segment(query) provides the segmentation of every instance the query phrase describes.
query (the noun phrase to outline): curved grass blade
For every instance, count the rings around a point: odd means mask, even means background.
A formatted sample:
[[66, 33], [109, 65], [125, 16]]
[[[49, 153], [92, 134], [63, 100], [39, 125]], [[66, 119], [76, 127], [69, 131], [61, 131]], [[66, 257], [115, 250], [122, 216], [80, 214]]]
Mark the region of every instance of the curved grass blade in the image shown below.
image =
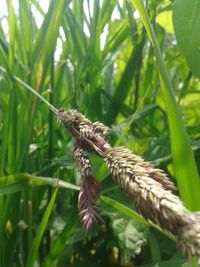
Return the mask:
[[145, 27], [149, 37], [154, 47], [155, 51], [156, 58], [160, 74], [160, 78], [162, 90], [166, 106], [170, 130], [171, 140], [171, 148], [174, 166], [174, 169], [177, 180], [181, 198], [185, 203], [187, 207], [191, 210], [196, 211], [200, 210], [200, 199], [199, 195], [200, 189], [200, 182], [197, 168], [192, 150], [190, 143], [183, 121], [182, 116], [175, 99], [172, 86], [168, 76], [168, 74], [162, 58], [161, 52], [155, 34], [144, 6], [140, 0], [133, 0], [131, 1], [140, 15], [142, 21]]
[[123, 103], [127, 96], [129, 92], [130, 86], [134, 77], [133, 71], [135, 71], [141, 60], [143, 48], [144, 46], [145, 40], [143, 37], [138, 44], [133, 50], [128, 61], [125, 69], [123, 74], [122, 75], [119, 83], [116, 89], [115, 93], [113, 97], [113, 103], [108, 110], [106, 118], [106, 123], [109, 123], [107, 124], [113, 123], [113, 122], [120, 111], [122, 107]]
[[100, 199], [104, 202], [113, 207], [122, 213], [135, 220], [139, 222], [148, 226], [151, 226], [155, 228], [161, 232], [169, 238], [174, 241], [176, 241], [176, 237], [171, 234], [165, 231], [164, 231], [158, 226], [149, 221], [147, 221], [140, 215], [136, 212], [122, 204], [117, 201], [106, 196], [101, 196]]
[[44, 17], [44, 20], [39, 30], [34, 44], [33, 51], [32, 60], [31, 64], [33, 64], [33, 62], [38, 62], [38, 68], [42, 68], [42, 76], [40, 82], [40, 87], [42, 87], [47, 76], [48, 70], [49, 67], [51, 63], [51, 59], [55, 49], [57, 40], [59, 33], [59, 29], [61, 22], [62, 16], [65, 9], [65, 2], [67, 1], [61, 0], [59, 1], [50, 1], [48, 10]]
[[140, 215], [134, 211], [122, 204], [117, 201], [106, 196], [101, 196], [101, 200], [115, 208], [126, 215], [137, 221], [146, 225], [149, 225], [149, 223]]
[[0, 178], [0, 195], [7, 194], [9, 194], [26, 190], [31, 187], [49, 185], [53, 187], [59, 187], [74, 190], [79, 190], [79, 186], [74, 185], [70, 183], [60, 180], [56, 178], [44, 177], [40, 177], [36, 176], [26, 173], [19, 173], [21, 174], [16, 174], [3, 177]]
[[55, 264], [54, 261], [59, 258], [64, 247], [66, 243], [66, 241], [72, 233], [75, 226], [79, 218], [77, 215], [77, 211], [73, 211], [73, 215], [72, 213], [68, 222], [56, 240], [53, 242], [49, 253], [46, 257], [42, 266], [43, 267], [53, 266]]
[[35, 238], [33, 242], [33, 244], [29, 255], [28, 258], [27, 262], [26, 267], [30, 267], [34, 266], [34, 262], [36, 261], [39, 248], [44, 232], [47, 224], [53, 207], [56, 197], [58, 189], [58, 187], [54, 192], [48, 205], [45, 212], [38, 230]]

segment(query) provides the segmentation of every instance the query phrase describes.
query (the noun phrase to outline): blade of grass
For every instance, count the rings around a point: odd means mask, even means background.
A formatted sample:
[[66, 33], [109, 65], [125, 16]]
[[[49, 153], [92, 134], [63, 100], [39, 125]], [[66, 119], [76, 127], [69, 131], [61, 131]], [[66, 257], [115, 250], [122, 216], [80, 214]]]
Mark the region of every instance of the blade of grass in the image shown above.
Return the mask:
[[168, 75], [166, 68], [164, 64], [158, 42], [146, 11], [143, 4], [140, 0], [129, 0], [135, 7], [140, 15], [142, 21], [145, 27], [149, 37], [154, 47], [155, 51], [156, 58], [160, 74], [160, 78], [163, 95], [165, 100], [170, 129], [171, 139], [171, 147], [175, 172], [181, 197], [184, 202], [189, 209], [195, 211], [200, 210], [200, 200], [199, 196], [200, 188], [200, 182], [198, 173], [194, 157], [190, 143], [183, 121], [181, 113], [178, 107], [173, 93], [173, 89], [170, 81]]
[[158, 230], [163, 234], [167, 236], [169, 238], [174, 241], [176, 241], [176, 237], [171, 234], [165, 231], [164, 231], [158, 226], [149, 221], [147, 221], [140, 215], [136, 212], [122, 204], [115, 200], [106, 196], [103, 196], [103, 194], [100, 198], [102, 201], [113, 207], [122, 213], [131, 218], [139, 222], [148, 226], [151, 226]]
[[135, 112], [130, 118], [130, 119], [127, 123], [125, 127], [123, 128], [119, 137], [115, 144], [115, 146], [117, 146], [121, 145], [121, 144], [123, 140], [123, 139], [127, 133], [131, 126], [133, 122], [140, 118], [144, 112], [145, 115], [145, 113], [150, 111], [150, 110], [155, 108], [156, 107], [155, 105], [147, 106], [142, 110], [142, 106], [144, 102], [145, 98], [148, 93], [148, 89], [147, 89], [144, 96], [142, 98], [138, 106], [136, 111]]
[[10, 39], [9, 46], [9, 52], [8, 56], [9, 62], [9, 66], [12, 68], [14, 68], [13, 61], [14, 63], [15, 46], [16, 38], [15, 40], [16, 32], [17, 23], [15, 14], [12, 2], [11, 0], [7, 0], [8, 17], [8, 21], [9, 35], [9, 41]]
[[76, 224], [78, 219], [77, 212], [75, 211], [73, 211], [73, 215], [72, 213], [68, 222], [56, 240], [53, 242], [49, 253], [45, 259], [45, 260], [42, 266], [43, 267], [53, 266], [55, 260], [58, 259], [65, 245], [66, 241], [71, 234]]
[[35, 238], [33, 242], [33, 244], [30, 252], [28, 257], [26, 267], [30, 267], [34, 266], [34, 262], [36, 261], [38, 252], [39, 251], [39, 247], [45, 230], [47, 224], [53, 207], [56, 197], [58, 189], [58, 187], [54, 192], [50, 201], [47, 207], [45, 212], [38, 230]]
[[[133, 49], [123, 74], [122, 75], [119, 83], [116, 89], [115, 93], [113, 97], [113, 104], [108, 110], [106, 118], [106, 123], [111, 124], [109, 123], [113, 123], [114, 120], [120, 111], [122, 107], [123, 103], [127, 96], [129, 92], [130, 87], [135, 76], [134, 75], [137, 69], [137, 67], [140, 63], [142, 59], [142, 53], [145, 42], [145, 38], [143, 37], [138, 43], [138, 45]], [[114, 104], [114, 109], [113, 107]]]
[[105, 0], [102, 2], [101, 15], [101, 23], [102, 29], [104, 28], [106, 24], [110, 22], [110, 18], [112, 14], [113, 10], [117, 3], [117, 0]]
[[[30, 1], [26, 1], [28, 0], [24, 1], [19, 1], [19, 10], [20, 28], [21, 32], [20, 36], [21, 38], [20, 42], [21, 46], [21, 50], [20, 48], [22, 54], [21, 58], [23, 58], [23, 60], [30, 68], [31, 54], [31, 46], [33, 39], [33, 30], [32, 23], [33, 25], [31, 9], [31, 5]], [[31, 75], [31, 71], [30, 74], [28, 75]]]
[[0, 195], [13, 193], [21, 191], [26, 190], [32, 186], [32, 187], [39, 186], [49, 185], [53, 187], [58, 187], [70, 189], [75, 190], [79, 190], [79, 186], [60, 180], [56, 178], [44, 177], [35, 176], [27, 173], [19, 173], [21, 174], [16, 174], [3, 177], [0, 178]]
[[122, 204], [117, 201], [106, 196], [101, 195], [101, 200], [110, 205], [118, 210], [131, 218], [132, 218], [141, 223], [147, 225], [149, 225], [149, 223], [140, 215], [136, 212], [134, 211]]
[[[45, 15], [43, 23], [40, 29], [36, 38], [35, 43], [33, 50], [33, 52], [32, 61], [36, 62], [36, 60], [39, 64], [38, 65], [38, 72], [42, 71], [42, 76], [41, 76], [39, 85], [41, 89], [42, 88], [47, 77], [48, 70], [51, 63], [51, 59], [55, 49], [57, 40], [59, 33], [59, 29], [63, 12], [65, 9], [65, 2], [67, 1], [61, 0], [58, 2], [54, 1], [50, 1], [49, 8], [47, 14]], [[31, 62], [32, 66], [33, 62]]]

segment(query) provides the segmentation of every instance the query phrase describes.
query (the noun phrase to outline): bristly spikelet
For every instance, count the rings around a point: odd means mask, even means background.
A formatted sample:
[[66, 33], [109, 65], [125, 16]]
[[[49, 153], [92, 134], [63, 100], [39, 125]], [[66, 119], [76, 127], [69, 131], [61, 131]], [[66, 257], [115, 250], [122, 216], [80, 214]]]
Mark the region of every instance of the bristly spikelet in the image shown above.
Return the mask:
[[190, 258], [193, 256], [197, 256], [200, 264], [200, 221], [198, 216], [188, 211], [183, 204], [180, 199], [170, 191], [176, 188], [171, 181], [167, 178], [161, 170], [157, 169], [147, 162], [138, 156], [134, 155], [131, 151], [122, 147], [117, 148], [113, 148], [105, 155], [104, 159], [114, 178], [129, 195], [134, 201], [137, 208], [144, 217], [148, 219], [177, 236], [178, 240], [178, 246], [184, 255]]
[[92, 176], [90, 175], [85, 177], [81, 177], [81, 183], [79, 195], [78, 200], [78, 205], [81, 217], [82, 217], [83, 227], [87, 232], [91, 226], [96, 219], [98, 212], [98, 208], [96, 205], [97, 199], [99, 198], [100, 190], [100, 185], [97, 180]]
[[86, 151], [91, 151], [102, 157], [105, 152], [109, 149], [111, 148], [110, 144], [105, 140], [104, 135], [108, 132], [109, 128], [103, 124], [99, 122], [93, 123], [89, 120], [85, 118], [85, 116], [80, 113], [76, 110], [68, 110], [60, 109], [58, 113], [58, 118], [70, 132], [75, 139], [77, 144]]
[[73, 147], [73, 154], [77, 164], [79, 171], [81, 174], [81, 176], [89, 176], [91, 172], [91, 164], [86, 152], [76, 143], [75, 143]]
[[58, 119], [64, 124], [66, 128], [71, 129], [73, 127], [77, 127], [79, 126], [81, 122], [87, 123], [91, 123], [85, 116], [77, 111], [78, 110], [73, 109], [69, 109], [67, 110], [63, 109], [59, 109], [58, 114]]
[[193, 257], [191, 256], [197, 256], [198, 262], [199, 267], [200, 265], [200, 221], [198, 220], [197, 220], [195, 212], [193, 215], [192, 212], [189, 216], [191, 217], [191, 219], [190, 223], [189, 223], [183, 227], [180, 227], [180, 228], [177, 234], [177, 243], [178, 247], [183, 254], [190, 259]]
[[78, 144], [74, 144], [73, 152], [75, 160], [76, 160], [79, 171], [81, 175], [81, 179], [80, 190], [78, 200], [78, 207], [80, 212], [81, 218], [82, 216], [83, 227], [87, 232], [91, 226], [96, 218], [97, 214], [97, 208], [96, 203], [99, 197], [100, 191], [100, 185], [96, 179], [90, 174], [91, 172], [91, 164], [89, 159], [86, 153]]
[[178, 225], [184, 224], [182, 216], [186, 214], [186, 210], [179, 198], [171, 193], [171, 189], [175, 189], [175, 187], [172, 183], [161, 171], [156, 169], [148, 163], [143, 161], [140, 157], [133, 154], [127, 149], [122, 147], [118, 148], [114, 148], [108, 152], [104, 158], [108, 167], [112, 173], [113, 177], [121, 186], [135, 201], [137, 208], [143, 216], [160, 225], [161, 227], [174, 232]]

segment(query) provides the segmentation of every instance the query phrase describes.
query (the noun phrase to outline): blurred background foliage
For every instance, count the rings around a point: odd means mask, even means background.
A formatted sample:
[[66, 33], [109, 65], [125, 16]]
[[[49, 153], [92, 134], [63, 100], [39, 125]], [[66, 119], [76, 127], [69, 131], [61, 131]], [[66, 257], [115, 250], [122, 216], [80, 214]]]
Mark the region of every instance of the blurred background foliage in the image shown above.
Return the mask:
[[[101, 160], [93, 155], [89, 155], [93, 163], [93, 173], [101, 182], [101, 192], [105, 196], [100, 203], [103, 222], [98, 222], [86, 236], [82, 228], [77, 208], [79, 177], [71, 152], [73, 142], [70, 136], [44, 104], [13, 79], [13, 74], [36, 90], [58, 108], [75, 108], [84, 113], [89, 119], [103, 122], [112, 128], [108, 137], [111, 144], [123, 145], [163, 169], [176, 184], [170, 146], [169, 128], [165, 104], [159, 82], [159, 70], [156, 63], [154, 51], [139, 16], [130, 0], [61, 0], [57, 1], [17, 0], [0, 0], [0, 64], [8, 73], [0, 72], [0, 241], [0, 267], [35, 266], [147, 266], [182, 266], [186, 267], [191, 265], [178, 253], [174, 239], [142, 222], [136, 215], [133, 220], [126, 210], [130, 208], [134, 211], [134, 203], [115, 185]], [[173, 93], [180, 108], [195, 157], [198, 169], [200, 169], [200, 84], [199, 80], [200, 8], [198, 0], [178, 0], [174, 1], [162, 0], [149, 0], [144, 3], [152, 24], [174, 89]], [[64, 181], [63, 187], [56, 192], [51, 188], [56, 186], [57, 178]], [[179, 155], [181, 160], [185, 155]]]

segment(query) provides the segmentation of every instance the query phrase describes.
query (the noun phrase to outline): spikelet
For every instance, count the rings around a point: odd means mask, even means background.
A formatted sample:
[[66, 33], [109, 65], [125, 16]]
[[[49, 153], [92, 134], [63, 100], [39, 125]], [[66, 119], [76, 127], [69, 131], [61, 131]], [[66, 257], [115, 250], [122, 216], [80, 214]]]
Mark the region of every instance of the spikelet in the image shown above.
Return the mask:
[[58, 113], [58, 117], [59, 121], [63, 123], [65, 127], [69, 130], [72, 135], [76, 140], [76, 143], [82, 148], [87, 151], [91, 151], [102, 157], [105, 152], [106, 152], [108, 148], [109, 150], [111, 147], [108, 142], [104, 139], [104, 135], [108, 132], [109, 128], [103, 124], [99, 122], [92, 123], [90, 120], [86, 119], [84, 115], [75, 110], [68, 110], [60, 109]]
[[78, 168], [78, 169], [81, 174], [81, 176], [86, 177], [90, 175], [91, 171], [91, 164], [86, 152], [76, 143], [75, 143], [73, 147], [73, 154], [74, 158], [76, 161]]
[[96, 205], [97, 199], [99, 198], [100, 186], [100, 185], [96, 179], [91, 175], [88, 176], [82, 179], [78, 200], [78, 206], [80, 213], [81, 217], [82, 217], [83, 227], [87, 232], [91, 226], [98, 216], [98, 208]]
[[78, 200], [78, 207], [80, 212], [81, 218], [82, 216], [83, 227], [87, 232], [95, 220], [97, 216], [97, 213], [98, 209], [96, 205], [97, 200], [99, 197], [100, 189], [100, 185], [96, 179], [90, 174], [91, 172], [91, 164], [89, 159], [87, 155], [83, 149], [78, 146], [78, 144], [75, 144], [73, 150], [74, 157], [77, 163], [79, 171], [81, 175], [81, 182], [79, 195]]

